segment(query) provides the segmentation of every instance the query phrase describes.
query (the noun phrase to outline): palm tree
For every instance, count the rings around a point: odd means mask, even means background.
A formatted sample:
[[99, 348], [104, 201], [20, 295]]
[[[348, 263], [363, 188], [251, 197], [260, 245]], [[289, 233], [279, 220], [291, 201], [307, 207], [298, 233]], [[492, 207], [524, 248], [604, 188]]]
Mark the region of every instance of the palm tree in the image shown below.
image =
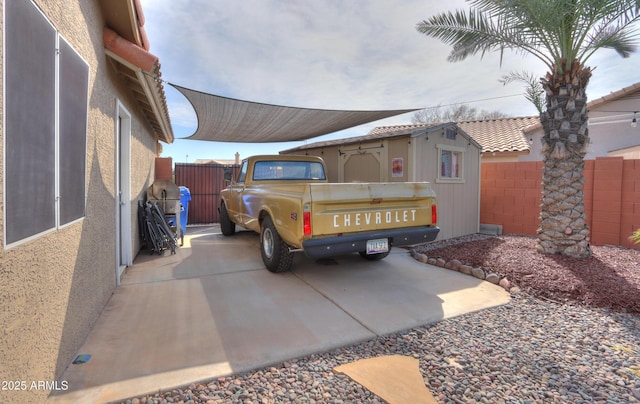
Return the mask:
[[634, 24], [640, 17], [640, 0], [469, 0], [470, 8], [467, 14], [463, 9], [436, 15], [417, 24], [417, 31], [453, 46], [447, 61], [454, 62], [464, 60], [467, 56], [489, 52], [510, 50], [523, 54], [530, 54], [545, 63], [549, 72], [540, 80], [545, 93], [546, 109], [539, 114], [544, 131], [543, 140], [544, 165], [542, 183], [543, 188], [538, 239], [538, 251], [575, 257], [590, 257], [589, 230], [585, 218], [583, 189], [584, 177], [584, 158], [589, 144], [586, 89], [593, 70], [584, 64], [599, 49], [610, 48], [626, 59], [635, 50], [638, 33]]

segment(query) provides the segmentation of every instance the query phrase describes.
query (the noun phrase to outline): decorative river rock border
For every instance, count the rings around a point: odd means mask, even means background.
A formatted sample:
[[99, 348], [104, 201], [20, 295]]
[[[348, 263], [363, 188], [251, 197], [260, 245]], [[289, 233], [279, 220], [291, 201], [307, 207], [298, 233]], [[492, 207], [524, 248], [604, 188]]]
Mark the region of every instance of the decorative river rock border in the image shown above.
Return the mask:
[[521, 291], [519, 287], [514, 285], [505, 277], [501, 277], [497, 274], [491, 273], [480, 267], [474, 267], [467, 265], [456, 259], [447, 261], [442, 258], [429, 257], [412, 249], [410, 253], [413, 258], [423, 263], [451, 270], [483, 280], [500, 286], [511, 293], [517, 294]]

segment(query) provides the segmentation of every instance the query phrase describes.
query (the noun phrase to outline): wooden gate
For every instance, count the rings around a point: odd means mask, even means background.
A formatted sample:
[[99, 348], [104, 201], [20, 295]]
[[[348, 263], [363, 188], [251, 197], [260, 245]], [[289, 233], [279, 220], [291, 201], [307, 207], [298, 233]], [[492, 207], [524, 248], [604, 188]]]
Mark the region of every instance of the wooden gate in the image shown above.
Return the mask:
[[209, 224], [219, 222], [219, 215], [218, 208], [220, 201], [220, 191], [226, 187], [224, 179], [225, 171], [231, 172], [232, 178], [236, 178], [240, 165], [234, 165], [204, 164], [182, 163], [175, 163], [175, 185], [189, 187], [191, 198], [188, 207], [188, 219], [187, 224]]

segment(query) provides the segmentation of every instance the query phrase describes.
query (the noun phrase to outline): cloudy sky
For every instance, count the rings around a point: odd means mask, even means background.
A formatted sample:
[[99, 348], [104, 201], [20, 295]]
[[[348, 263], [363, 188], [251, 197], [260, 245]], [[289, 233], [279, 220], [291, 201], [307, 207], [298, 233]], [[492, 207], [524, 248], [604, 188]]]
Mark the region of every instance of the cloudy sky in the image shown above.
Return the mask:
[[[526, 70], [542, 77], [546, 70], [538, 60], [506, 53], [501, 65], [498, 53], [454, 63], [445, 61], [450, 49], [439, 41], [418, 33], [415, 28], [418, 22], [440, 12], [468, 7], [463, 0], [349, 0], [184, 0], [142, 0], [146, 29], [151, 45], [150, 51], [160, 58], [162, 77], [165, 81], [200, 91], [227, 97], [272, 104], [322, 109], [375, 110], [431, 107], [463, 103], [480, 110], [498, 110], [513, 116], [536, 115], [536, 109], [523, 98], [523, 85], [516, 83], [504, 86], [497, 81], [508, 72]], [[173, 157], [174, 162], [191, 162], [197, 159], [232, 159], [237, 151], [242, 158], [259, 153], [273, 153], [302, 144], [301, 142], [256, 144], [245, 144], [181, 140], [194, 133], [197, 126], [195, 113], [186, 99], [170, 85], [164, 85], [176, 141], [164, 147], [163, 157]], [[602, 50], [589, 61], [588, 65], [597, 67], [590, 82], [588, 95], [590, 101], [639, 81], [640, 52], [625, 60], [610, 50]], [[363, 135], [375, 126], [411, 123], [411, 114], [405, 114], [310, 140], [314, 141]]]

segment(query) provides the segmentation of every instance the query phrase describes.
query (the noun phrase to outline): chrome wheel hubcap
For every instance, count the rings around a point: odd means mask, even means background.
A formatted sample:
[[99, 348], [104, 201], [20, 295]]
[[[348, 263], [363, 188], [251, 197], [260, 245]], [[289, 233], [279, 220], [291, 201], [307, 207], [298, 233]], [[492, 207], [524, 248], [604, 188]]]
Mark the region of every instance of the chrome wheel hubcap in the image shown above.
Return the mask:
[[273, 235], [271, 229], [267, 228], [263, 230], [263, 249], [264, 253], [267, 258], [271, 258], [273, 256], [274, 244]]

